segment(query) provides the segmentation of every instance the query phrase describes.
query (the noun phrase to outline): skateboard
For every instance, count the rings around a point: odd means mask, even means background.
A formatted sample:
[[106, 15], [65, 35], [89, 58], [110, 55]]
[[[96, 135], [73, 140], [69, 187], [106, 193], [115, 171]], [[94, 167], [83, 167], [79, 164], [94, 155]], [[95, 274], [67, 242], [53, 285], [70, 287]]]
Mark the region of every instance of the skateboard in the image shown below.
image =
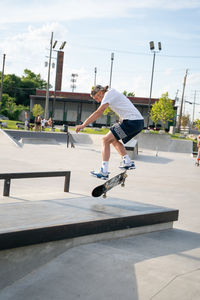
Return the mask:
[[128, 175], [127, 174], [127, 170], [126, 170], [121, 173], [108, 180], [103, 184], [98, 186], [93, 189], [92, 194], [93, 197], [100, 197], [102, 194], [103, 198], [106, 198], [106, 193], [113, 188], [113, 187], [119, 185], [120, 183], [123, 188], [125, 185], [125, 179], [126, 179]]

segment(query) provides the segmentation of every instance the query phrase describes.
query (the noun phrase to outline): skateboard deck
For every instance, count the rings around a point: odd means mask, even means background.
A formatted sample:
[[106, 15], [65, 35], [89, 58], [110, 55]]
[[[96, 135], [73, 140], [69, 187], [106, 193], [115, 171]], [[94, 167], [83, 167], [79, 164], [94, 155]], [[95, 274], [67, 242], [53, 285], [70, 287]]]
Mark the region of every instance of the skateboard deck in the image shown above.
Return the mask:
[[103, 198], [106, 198], [106, 193], [113, 188], [113, 187], [119, 185], [120, 183], [122, 187], [123, 186], [125, 185], [125, 180], [128, 175], [127, 174], [127, 170], [126, 170], [121, 173], [106, 181], [105, 183], [98, 186], [93, 189], [92, 194], [93, 197], [98, 197], [103, 196]]

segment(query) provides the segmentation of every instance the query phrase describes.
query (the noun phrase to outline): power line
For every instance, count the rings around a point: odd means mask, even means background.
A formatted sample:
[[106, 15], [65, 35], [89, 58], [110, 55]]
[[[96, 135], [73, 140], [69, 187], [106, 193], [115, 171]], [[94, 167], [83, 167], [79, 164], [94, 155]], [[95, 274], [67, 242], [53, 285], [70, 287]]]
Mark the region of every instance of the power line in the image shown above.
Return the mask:
[[[145, 56], [149, 56], [152, 54], [142, 52], [138, 52], [132, 51], [124, 50], [109, 48], [100, 47], [88, 46], [83, 45], [79, 44], [74, 44], [75, 45], [82, 48], [84, 47], [85, 48], [97, 50], [106, 51], [113, 52], [111, 51], [118, 53], [131, 54]], [[196, 56], [180, 55], [173, 55], [159, 54], [160, 57], [164, 57], [177, 58], [190, 58], [194, 59], [199, 58], [200, 60], [200, 56]], [[73, 46], [73, 44], [71, 45]]]

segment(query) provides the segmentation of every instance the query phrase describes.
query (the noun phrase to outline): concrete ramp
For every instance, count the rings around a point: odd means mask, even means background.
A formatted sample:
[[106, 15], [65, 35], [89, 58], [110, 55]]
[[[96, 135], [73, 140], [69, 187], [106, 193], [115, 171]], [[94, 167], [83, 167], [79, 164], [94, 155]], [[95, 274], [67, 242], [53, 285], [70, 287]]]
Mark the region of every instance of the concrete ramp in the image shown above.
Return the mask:
[[97, 134], [93, 134], [77, 133], [79, 134], [75, 133], [71, 133], [72, 135], [73, 141], [78, 144], [96, 145], [99, 146], [101, 145], [103, 135]]
[[46, 242], [64, 239], [70, 239], [79, 238], [80, 242], [83, 237], [89, 237], [92, 242], [102, 239], [111, 239], [115, 237], [120, 237], [171, 228], [173, 224], [178, 218], [178, 211], [173, 209], [115, 198], [109, 198], [105, 199], [101, 198], [83, 197], [73, 197], [70, 194], [71, 198], [58, 199], [38, 201], [29, 201], [17, 203], [0, 204], [0, 211], [1, 226], [0, 231], [0, 249], [6, 249]]
[[3, 146], [7, 146], [20, 147], [22, 146], [16, 139], [11, 136], [6, 132], [4, 130], [0, 129], [0, 144], [1, 148]]

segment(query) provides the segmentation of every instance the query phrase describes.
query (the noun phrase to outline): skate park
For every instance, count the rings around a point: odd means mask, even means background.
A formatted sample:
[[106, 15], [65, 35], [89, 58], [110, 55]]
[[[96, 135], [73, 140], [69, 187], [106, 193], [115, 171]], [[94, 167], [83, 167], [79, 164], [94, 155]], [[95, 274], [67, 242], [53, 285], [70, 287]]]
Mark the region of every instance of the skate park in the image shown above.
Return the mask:
[[[1, 244], [1, 284], [0, 299], [50, 299], [169, 299], [198, 299], [200, 291], [199, 286], [200, 267], [199, 256], [200, 247], [199, 230], [199, 198], [198, 194], [199, 168], [195, 167], [191, 143], [184, 146], [170, 145], [166, 149], [166, 140], [163, 145], [148, 141], [145, 149], [145, 141], [138, 137], [138, 153], [135, 157], [136, 169], [129, 172], [125, 187], [116, 187], [109, 192], [106, 199], [91, 197], [91, 191], [100, 182], [89, 175], [91, 169], [99, 168], [101, 157], [101, 136], [72, 133], [75, 147], [66, 147], [66, 135], [43, 135], [32, 133], [26, 136], [20, 136], [1, 131], [1, 173], [71, 171], [69, 192], [63, 192], [63, 177], [11, 179], [10, 197], [3, 196], [3, 180], [0, 180], [1, 230], [0, 236]], [[110, 171], [113, 175], [118, 173], [119, 155], [112, 148], [110, 164]]]

